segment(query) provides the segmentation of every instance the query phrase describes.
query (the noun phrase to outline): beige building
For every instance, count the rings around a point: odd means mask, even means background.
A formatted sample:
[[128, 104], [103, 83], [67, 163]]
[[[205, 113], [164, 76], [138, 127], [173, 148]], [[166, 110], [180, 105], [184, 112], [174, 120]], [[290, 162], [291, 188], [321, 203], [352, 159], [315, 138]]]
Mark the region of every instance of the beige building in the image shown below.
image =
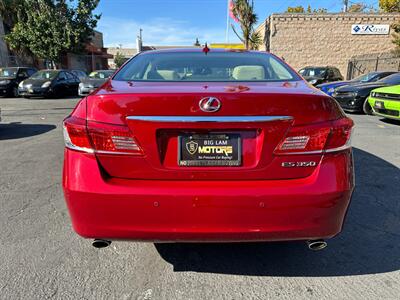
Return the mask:
[[362, 13], [352, 14], [348, 13], [306, 14], [301, 13], [291, 14], [273, 14], [269, 17], [256, 29], [264, 38], [264, 42], [260, 50], [267, 50], [281, 57], [297, 70], [305, 66], [316, 65], [330, 65], [338, 67], [344, 77], [347, 77], [348, 62], [353, 56], [386, 53], [392, 50], [395, 46], [392, 41], [390, 25], [400, 20], [400, 14], [366, 14]]

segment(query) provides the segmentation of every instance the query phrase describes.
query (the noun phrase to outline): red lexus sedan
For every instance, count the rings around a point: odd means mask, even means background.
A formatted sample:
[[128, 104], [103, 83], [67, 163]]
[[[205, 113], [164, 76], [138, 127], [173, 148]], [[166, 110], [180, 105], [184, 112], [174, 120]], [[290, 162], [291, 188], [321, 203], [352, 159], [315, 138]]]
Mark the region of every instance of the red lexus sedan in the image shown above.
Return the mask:
[[75, 231], [83, 237], [95, 239], [94, 246], [101, 247], [108, 246], [111, 240], [121, 240], [204, 242], [305, 240], [311, 249], [323, 249], [326, 245], [325, 240], [336, 235], [341, 231], [354, 186], [353, 162], [350, 141], [353, 124], [333, 99], [309, 85], [290, 67], [274, 55], [262, 52], [203, 49], [180, 49], [143, 52], [128, 61], [108, 82], [78, 103], [71, 115], [64, 120], [65, 155], [63, 175], [63, 185], [65, 197]]

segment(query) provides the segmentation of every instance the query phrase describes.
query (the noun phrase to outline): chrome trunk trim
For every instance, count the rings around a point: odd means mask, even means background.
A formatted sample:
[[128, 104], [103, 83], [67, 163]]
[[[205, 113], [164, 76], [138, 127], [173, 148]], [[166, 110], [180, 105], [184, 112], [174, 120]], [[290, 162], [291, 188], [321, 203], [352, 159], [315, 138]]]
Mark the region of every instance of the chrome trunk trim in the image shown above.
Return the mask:
[[286, 121], [293, 120], [293, 117], [289, 116], [128, 116], [127, 119], [129, 120], [151, 122], [164, 122], [171, 123], [175, 122], [186, 123], [209, 122], [213, 123], [217, 122], [228, 123], [242, 123], [263, 122], [282, 121]]

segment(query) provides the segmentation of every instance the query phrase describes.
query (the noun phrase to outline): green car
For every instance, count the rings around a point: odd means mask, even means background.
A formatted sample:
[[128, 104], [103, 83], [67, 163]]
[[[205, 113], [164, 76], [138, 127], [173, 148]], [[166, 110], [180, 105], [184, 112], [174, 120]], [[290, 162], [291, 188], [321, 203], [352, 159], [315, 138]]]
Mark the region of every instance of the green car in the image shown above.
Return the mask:
[[400, 85], [384, 87], [372, 90], [368, 100], [369, 103], [372, 108], [374, 114], [380, 116], [387, 118], [393, 119], [400, 120]]

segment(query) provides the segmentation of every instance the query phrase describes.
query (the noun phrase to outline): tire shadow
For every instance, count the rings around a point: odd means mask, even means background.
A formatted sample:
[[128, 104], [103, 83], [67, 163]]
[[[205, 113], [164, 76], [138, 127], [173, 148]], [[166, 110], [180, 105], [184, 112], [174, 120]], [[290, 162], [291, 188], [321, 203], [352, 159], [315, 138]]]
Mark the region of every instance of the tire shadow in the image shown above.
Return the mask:
[[42, 134], [52, 130], [56, 128], [56, 125], [46, 124], [25, 124], [18, 122], [11, 123], [5, 124], [0, 124], [0, 140], [18, 139]]
[[348, 213], [343, 232], [335, 238], [328, 241], [328, 246], [325, 250], [316, 252], [308, 250], [304, 242], [254, 243], [231, 243], [205, 244], [197, 243], [155, 244], [156, 249], [164, 260], [173, 265], [174, 271], [189, 271], [226, 274], [262, 276], [283, 276], [288, 277], [306, 276], [310, 277], [319, 276], [341, 276], [382, 273], [400, 270], [400, 257], [399, 253], [400, 237], [399, 229], [400, 225], [400, 169], [388, 162], [376, 156], [354, 147], [354, 152], [356, 179], [356, 187]]
[[400, 126], [400, 120], [397, 120], [385, 118], [382, 118], [379, 120], [385, 123], [395, 125]]

